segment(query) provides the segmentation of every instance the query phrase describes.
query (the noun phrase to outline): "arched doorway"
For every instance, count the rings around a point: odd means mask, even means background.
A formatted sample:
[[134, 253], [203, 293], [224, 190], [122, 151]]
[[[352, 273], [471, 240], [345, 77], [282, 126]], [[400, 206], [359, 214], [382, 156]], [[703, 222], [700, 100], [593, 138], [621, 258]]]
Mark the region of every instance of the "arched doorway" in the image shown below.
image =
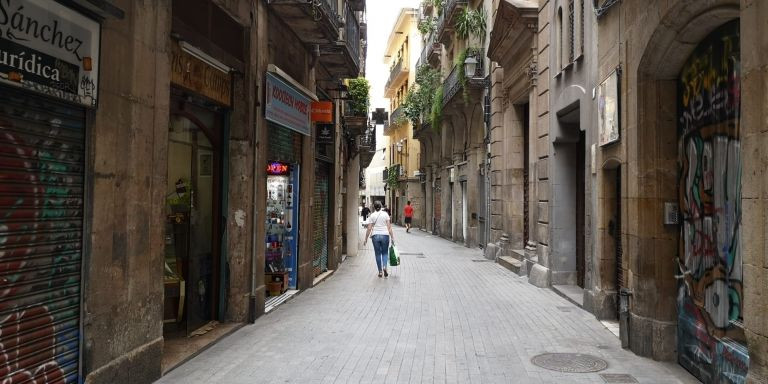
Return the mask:
[[678, 79], [677, 112], [679, 174], [678, 188], [681, 219], [680, 253], [678, 258], [681, 280], [678, 296], [678, 358], [680, 363], [706, 383], [743, 382], [746, 378], [749, 360], [743, 326], [743, 277], [740, 239], [741, 195], [740, 99], [741, 93], [740, 70], [739, 20], [734, 20], [719, 27], [700, 42], [683, 66]]

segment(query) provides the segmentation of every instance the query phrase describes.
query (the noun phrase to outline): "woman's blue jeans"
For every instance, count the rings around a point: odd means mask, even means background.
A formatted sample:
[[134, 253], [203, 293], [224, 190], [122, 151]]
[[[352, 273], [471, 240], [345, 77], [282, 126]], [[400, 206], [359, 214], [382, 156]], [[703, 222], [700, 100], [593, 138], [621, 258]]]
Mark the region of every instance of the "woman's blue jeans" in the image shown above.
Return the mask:
[[388, 262], [388, 253], [390, 241], [389, 235], [374, 235], [371, 237], [373, 245], [376, 261], [379, 272], [387, 268]]

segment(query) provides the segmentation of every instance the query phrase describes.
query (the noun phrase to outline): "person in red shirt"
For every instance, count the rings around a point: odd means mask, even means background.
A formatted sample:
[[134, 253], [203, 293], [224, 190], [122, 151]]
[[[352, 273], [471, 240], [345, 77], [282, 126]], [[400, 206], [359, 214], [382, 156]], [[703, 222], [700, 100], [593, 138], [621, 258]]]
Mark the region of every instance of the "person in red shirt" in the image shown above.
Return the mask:
[[410, 201], [407, 201], [407, 205], [404, 208], [404, 216], [405, 220], [406, 232], [409, 232], [411, 227], [413, 215], [413, 208]]

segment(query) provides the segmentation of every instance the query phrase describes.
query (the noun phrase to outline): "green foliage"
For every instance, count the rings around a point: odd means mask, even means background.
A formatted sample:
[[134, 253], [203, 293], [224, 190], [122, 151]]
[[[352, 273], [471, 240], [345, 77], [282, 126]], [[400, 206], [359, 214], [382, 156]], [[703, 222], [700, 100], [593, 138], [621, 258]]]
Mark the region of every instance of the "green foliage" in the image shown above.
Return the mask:
[[420, 33], [424, 36], [428, 35], [436, 30], [436, 21], [434, 17], [429, 16], [424, 19], [420, 21], [417, 27]]
[[458, 57], [456, 58], [455, 65], [459, 66], [455, 69], [459, 72], [457, 72], [457, 79], [462, 89], [462, 96], [465, 103], [469, 103], [469, 91], [467, 85], [467, 81], [466, 74], [464, 68], [464, 63], [468, 56], [479, 56], [480, 50], [476, 48], [467, 48], [459, 53]]
[[432, 128], [435, 133], [440, 133], [441, 129], [442, 115], [442, 102], [444, 94], [444, 90], [442, 85], [440, 85], [435, 92], [434, 97], [432, 101], [432, 105], [430, 115], [431, 124]]
[[368, 112], [370, 104], [370, 98], [369, 94], [370, 90], [370, 86], [367, 79], [361, 77], [349, 80], [348, 92], [350, 100], [348, 105], [350, 109], [349, 113], [354, 116], [366, 116]]
[[395, 189], [399, 188], [399, 171], [398, 167], [392, 167], [388, 169], [387, 176], [386, 185], [391, 189]]
[[417, 68], [415, 84], [407, 93], [401, 106], [404, 111], [404, 116], [415, 126], [419, 126], [425, 113], [428, 115], [426, 117], [429, 121], [429, 113], [432, 107], [433, 98], [435, 97], [435, 92], [440, 82], [440, 74], [438, 70], [432, 68], [428, 65], [423, 65]]
[[471, 36], [475, 37], [478, 41], [483, 41], [487, 30], [486, 18], [486, 14], [483, 8], [481, 7], [477, 9], [464, 8], [464, 11], [460, 12], [455, 22], [454, 26], [458, 37], [465, 40]]

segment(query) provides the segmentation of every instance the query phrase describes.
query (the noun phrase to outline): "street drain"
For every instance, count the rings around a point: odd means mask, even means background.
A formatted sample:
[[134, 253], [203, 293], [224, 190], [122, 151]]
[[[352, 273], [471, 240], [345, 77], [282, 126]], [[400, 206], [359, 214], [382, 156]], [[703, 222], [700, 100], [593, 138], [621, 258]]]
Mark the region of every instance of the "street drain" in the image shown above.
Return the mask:
[[639, 383], [632, 375], [626, 374], [611, 374], [605, 373], [607, 374], [599, 374], [603, 379], [605, 383], [616, 384], [626, 384]]
[[547, 353], [534, 356], [530, 361], [535, 365], [550, 370], [571, 373], [582, 373], [597, 372], [605, 369], [609, 366], [606, 361], [591, 355], [572, 353]]
[[572, 307], [562, 306], [557, 306], [556, 308], [562, 312], [571, 312]]
[[492, 262], [495, 260], [483, 259], [472, 259], [472, 262]]
[[400, 255], [407, 256], [424, 256], [424, 254], [422, 253], [415, 253], [403, 252], [399, 252]]

